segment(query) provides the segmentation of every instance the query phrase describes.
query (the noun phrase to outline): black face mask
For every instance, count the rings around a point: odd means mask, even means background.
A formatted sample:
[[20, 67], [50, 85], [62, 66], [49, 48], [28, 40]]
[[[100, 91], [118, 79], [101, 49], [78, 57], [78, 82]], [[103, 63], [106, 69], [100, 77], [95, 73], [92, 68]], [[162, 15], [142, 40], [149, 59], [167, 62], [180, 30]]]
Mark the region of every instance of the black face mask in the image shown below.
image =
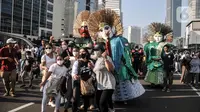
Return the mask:
[[86, 54], [81, 54], [80, 57], [84, 59], [85, 57], [86, 59]]

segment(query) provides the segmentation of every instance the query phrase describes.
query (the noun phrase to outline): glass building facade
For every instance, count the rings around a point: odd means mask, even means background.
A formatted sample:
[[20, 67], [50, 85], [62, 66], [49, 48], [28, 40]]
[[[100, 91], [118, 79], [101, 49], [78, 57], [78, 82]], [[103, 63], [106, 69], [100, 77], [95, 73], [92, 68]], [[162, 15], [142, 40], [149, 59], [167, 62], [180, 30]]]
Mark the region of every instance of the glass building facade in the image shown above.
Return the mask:
[[[52, 27], [53, 13], [49, 13], [49, 12], [53, 12], [53, 0], [2, 0], [1, 6], [0, 26], [0, 31], [5, 32], [19, 34], [25, 35], [38, 36], [44, 35], [46, 36], [52, 34], [51, 29], [52, 31]], [[48, 29], [46, 31], [39, 31], [41, 27], [44, 30], [44, 29]], [[49, 20], [51, 21], [47, 21], [47, 19]]]

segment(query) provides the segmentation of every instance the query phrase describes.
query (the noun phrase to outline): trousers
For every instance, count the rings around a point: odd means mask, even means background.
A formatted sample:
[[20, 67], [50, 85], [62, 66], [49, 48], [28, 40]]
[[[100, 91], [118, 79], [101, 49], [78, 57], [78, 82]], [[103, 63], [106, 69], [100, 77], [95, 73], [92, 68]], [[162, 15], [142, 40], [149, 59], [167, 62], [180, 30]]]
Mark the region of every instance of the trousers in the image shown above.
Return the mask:
[[[11, 71], [2, 71], [1, 74], [3, 79], [3, 83], [5, 88], [5, 90], [8, 94], [10, 92], [14, 94], [15, 92], [15, 87], [17, 74], [16, 73], [16, 69], [15, 69]], [[11, 83], [11, 88], [10, 85], [10, 81]]]
[[96, 97], [96, 101], [97, 105], [100, 110], [100, 112], [108, 112], [108, 107], [112, 109], [113, 109], [112, 96], [112, 95], [114, 91], [115, 90], [109, 89], [107, 90], [97, 90]]
[[164, 84], [164, 87], [171, 88], [171, 87], [173, 83], [173, 72], [169, 70], [165, 70]]

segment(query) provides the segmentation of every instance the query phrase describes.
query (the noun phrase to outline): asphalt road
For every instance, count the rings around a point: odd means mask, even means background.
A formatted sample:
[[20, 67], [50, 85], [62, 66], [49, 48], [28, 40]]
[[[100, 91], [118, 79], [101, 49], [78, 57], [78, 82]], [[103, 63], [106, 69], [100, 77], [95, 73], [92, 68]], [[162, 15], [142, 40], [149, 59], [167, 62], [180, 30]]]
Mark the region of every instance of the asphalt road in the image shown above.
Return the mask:
[[[175, 76], [174, 84], [170, 93], [162, 92], [160, 87], [151, 88], [148, 83], [147, 83], [142, 80], [140, 80], [140, 81], [146, 89], [146, 93], [142, 96], [138, 98], [128, 102], [128, 104], [119, 103], [115, 103], [115, 108], [116, 112], [169, 112], [200, 112], [200, 88], [195, 88], [191, 86], [184, 85], [179, 83], [178, 78], [178, 76]], [[0, 112], [40, 112], [42, 94], [39, 90], [38, 83], [39, 85], [39, 80], [35, 80], [37, 81], [34, 81], [34, 88], [32, 89], [20, 89], [19, 86], [21, 84], [17, 84], [16, 91], [17, 91], [16, 95], [18, 96], [14, 97], [15, 98], [9, 96], [7, 97], [2, 96], [4, 92], [4, 87], [3, 89], [2, 81], [0, 81]], [[46, 108], [48, 108], [47, 112], [53, 112], [53, 108], [49, 107]], [[60, 112], [64, 112], [62, 106]], [[20, 109], [17, 111], [13, 109], [15, 109]]]

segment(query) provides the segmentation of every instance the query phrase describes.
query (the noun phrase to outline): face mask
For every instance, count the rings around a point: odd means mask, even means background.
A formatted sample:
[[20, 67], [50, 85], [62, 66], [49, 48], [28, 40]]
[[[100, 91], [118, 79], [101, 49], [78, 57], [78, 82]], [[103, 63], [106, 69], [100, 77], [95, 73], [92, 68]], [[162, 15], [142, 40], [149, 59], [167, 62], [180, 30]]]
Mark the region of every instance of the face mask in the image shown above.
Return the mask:
[[86, 54], [81, 54], [80, 57], [84, 59], [85, 57], [86, 59]]
[[77, 56], [78, 54], [78, 52], [73, 52], [73, 56]]
[[96, 57], [101, 57], [101, 51], [95, 51], [94, 54]]
[[91, 55], [92, 52], [92, 49], [88, 49], [88, 51]]
[[68, 48], [67, 47], [66, 45], [62, 45], [62, 49], [64, 50]]
[[46, 49], [46, 53], [48, 54], [52, 52], [52, 49]]
[[64, 61], [62, 60], [58, 60], [57, 63], [59, 65], [63, 65]]

